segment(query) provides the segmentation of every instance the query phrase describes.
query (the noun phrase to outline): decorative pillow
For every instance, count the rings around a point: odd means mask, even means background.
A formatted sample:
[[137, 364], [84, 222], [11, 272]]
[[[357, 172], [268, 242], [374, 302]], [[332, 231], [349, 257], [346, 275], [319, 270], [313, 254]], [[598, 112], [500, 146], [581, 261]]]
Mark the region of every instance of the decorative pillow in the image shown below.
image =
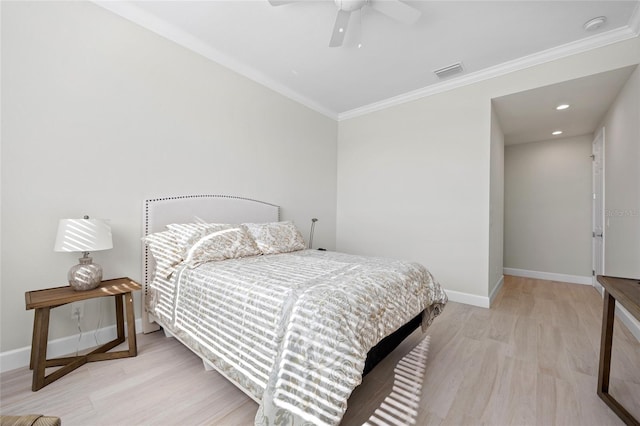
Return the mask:
[[258, 247], [245, 226], [241, 225], [236, 227], [221, 230], [204, 235], [189, 248], [186, 254], [184, 262], [192, 268], [206, 262], [260, 255], [261, 253]]
[[155, 271], [156, 276], [160, 276], [167, 279], [175, 272], [177, 266], [182, 260], [182, 249], [178, 244], [172, 232], [168, 231], [156, 232], [143, 237], [143, 241], [148, 247], [156, 264]]
[[256, 242], [258, 247], [263, 254], [271, 254], [284, 253], [306, 249], [303, 237], [295, 226], [290, 220], [283, 222], [276, 222], [259, 224], [253, 223], [249, 223], [245, 224]]
[[181, 253], [184, 258], [191, 247], [204, 236], [210, 234], [226, 229], [232, 228], [234, 225], [224, 224], [196, 223], [186, 223], [182, 224], [170, 224], [165, 227], [172, 233], [177, 243], [182, 249]]

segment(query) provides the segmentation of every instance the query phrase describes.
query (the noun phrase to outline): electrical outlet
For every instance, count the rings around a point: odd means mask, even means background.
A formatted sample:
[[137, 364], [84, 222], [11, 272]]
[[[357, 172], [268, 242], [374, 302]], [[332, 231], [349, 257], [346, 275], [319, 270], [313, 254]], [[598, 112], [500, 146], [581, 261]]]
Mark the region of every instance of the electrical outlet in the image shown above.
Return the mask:
[[82, 319], [84, 315], [84, 304], [81, 302], [75, 302], [71, 303], [71, 318], [74, 320]]

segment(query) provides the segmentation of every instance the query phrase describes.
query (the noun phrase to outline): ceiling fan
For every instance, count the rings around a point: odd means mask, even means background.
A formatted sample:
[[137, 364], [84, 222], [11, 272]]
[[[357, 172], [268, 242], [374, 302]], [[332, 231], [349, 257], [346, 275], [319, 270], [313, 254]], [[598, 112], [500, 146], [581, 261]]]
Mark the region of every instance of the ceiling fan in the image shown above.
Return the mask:
[[[416, 22], [421, 15], [421, 11], [410, 6], [398, 0], [334, 0], [338, 10], [334, 26], [329, 44], [329, 47], [340, 47], [343, 43], [351, 13], [362, 9], [366, 6], [371, 6], [371, 8], [397, 21], [407, 24], [412, 24]], [[272, 6], [277, 6], [306, 0], [268, 0]]]

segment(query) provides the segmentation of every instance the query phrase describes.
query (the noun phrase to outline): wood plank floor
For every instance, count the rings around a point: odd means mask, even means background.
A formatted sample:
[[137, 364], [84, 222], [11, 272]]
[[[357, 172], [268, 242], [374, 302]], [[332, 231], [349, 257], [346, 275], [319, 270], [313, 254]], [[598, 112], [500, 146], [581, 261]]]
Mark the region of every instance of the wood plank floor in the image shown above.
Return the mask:
[[[429, 330], [430, 343], [419, 407], [414, 417], [417, 425], [622, 425], [621, 421], [596, 395], [597, 372], [602, 304], [600, 295], [589, 286], [512, 277], [507, 277], [493, 307], [489, 310], [451, 302]], [[31, 371], [24, 368], [0, 374], [0, 414], [42, 413], [61, 417], [64, 425], [251, 425], [258, 405], [215, 372], [204, 370], [199, 359], [175, 340], [154, 333], [138, 336], [139, 357], [88, 364], [37, 392], [31, 392]], [[640, 344], [620, 322], [615, 323], [611, 392], [636, 418], [640, 418]], [[396, 363], [424, 337], [417, 331], [368, 376], [350, 399], [343, 425], [361, 425], [390, 393]]]

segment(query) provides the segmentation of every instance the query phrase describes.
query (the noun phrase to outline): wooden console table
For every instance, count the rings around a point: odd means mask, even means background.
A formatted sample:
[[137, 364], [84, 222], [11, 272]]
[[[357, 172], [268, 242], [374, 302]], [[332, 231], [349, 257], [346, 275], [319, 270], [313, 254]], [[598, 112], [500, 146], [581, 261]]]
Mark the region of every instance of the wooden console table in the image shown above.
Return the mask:
[[640, 424], [624, 407], [609, 394], [609, 386], [612, 342], [616, 300], [637, 319], [640, 320], [640, 280], [598, 275], [597, 280], [604, 288], [604, 299], [602, 329], [597, 393], [600, 397], [627, 425], [639, 426]]
[[[140, 284], [128, 278], [119, 278], [100, 282], [100, 286], [94, 289], [85, 291], [76, 291], [70, 286], [25, 292], [26, 310], [35, 309], [35, 315], [30, 363], [30, 367], [33, 371], [32, 391], [36, 391], [85, 364], [89, 362], [137, 356], [134, 309], [132, 292], [142, 289]], [[84, 300], [108, 296], [113, 296], [115, 300], [117, 338], [99, 347], [86, 355], [59, 358], [46, 360], [47, 350], [50, 309], [67, 304]], [[128, 339], [128, 350], [107, 353], [108, 351], [125, 341], [123, 303], [123, 298], [126, 306], [126, 316]], [[49, 375], [45, 377], [45, 368], [54, 366], [63, 366]]]

